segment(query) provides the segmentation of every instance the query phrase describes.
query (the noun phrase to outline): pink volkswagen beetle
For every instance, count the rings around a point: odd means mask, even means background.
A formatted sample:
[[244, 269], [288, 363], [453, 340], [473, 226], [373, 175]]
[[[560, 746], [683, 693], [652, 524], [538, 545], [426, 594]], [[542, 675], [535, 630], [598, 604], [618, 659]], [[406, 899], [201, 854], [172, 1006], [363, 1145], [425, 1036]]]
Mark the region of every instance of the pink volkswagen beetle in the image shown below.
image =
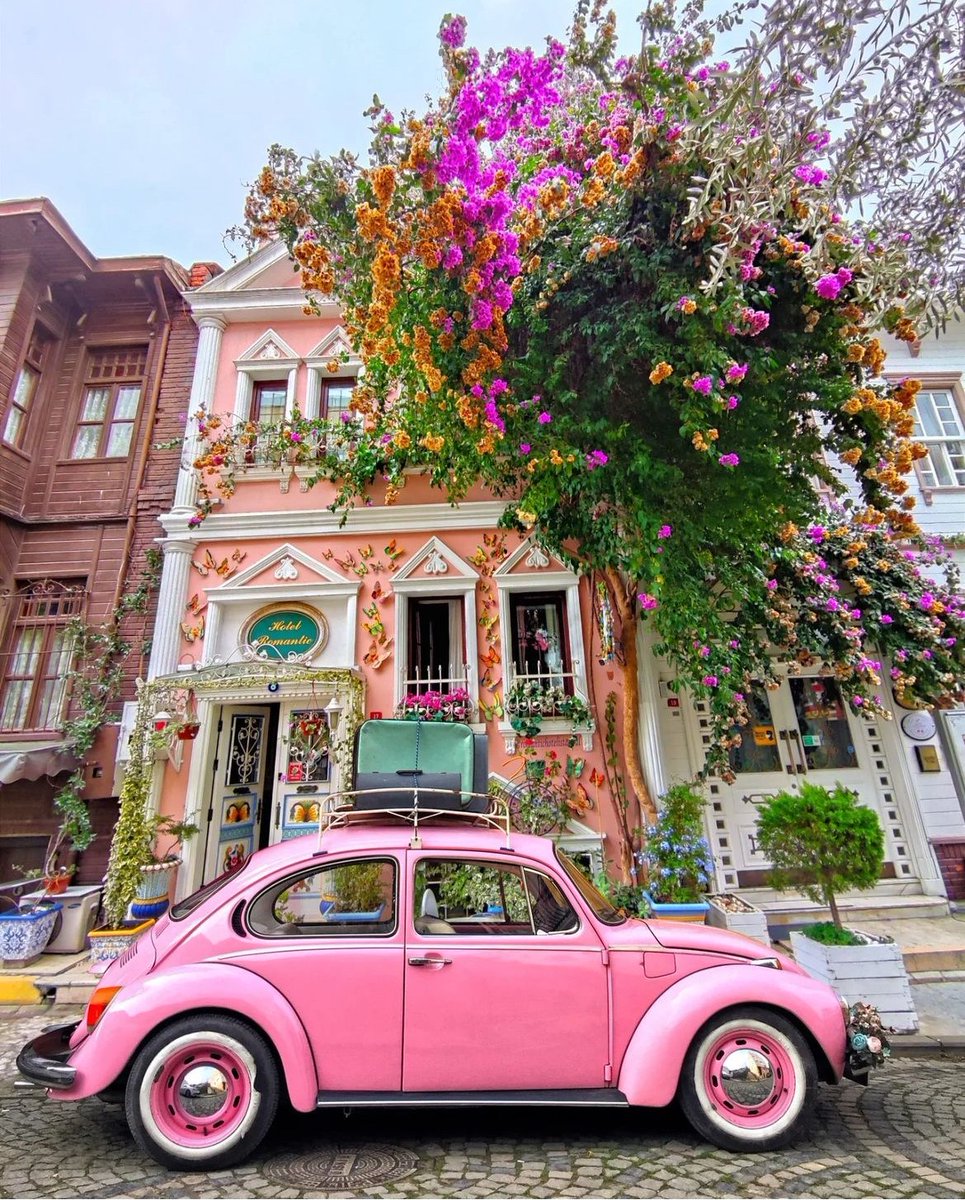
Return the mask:
[[[80, 1023], [49, 1030], [22, 1048], [17, 1067], [60, 1101], [106, 1093], [121, 1097], [137, 1144], [168, 1168], [216, 1169], [237, 1163], [259, 1146], [283, 1095], [297, 1111], [367, 1106], [540, 1105], [664, 1106], [676, 1098], [694, 1129], [719, 1147], [768, 1151], [791, 1141], [812, 1105], [818, 1080], [834, 1083], [845, 1073], [847, 1007], [832, 990], [751, 939], [699, 925], [630, 918], [610, 904], [551, 840], [516, 833], [486, 813], [427, 811], [424, 791], [409, 811], [344, 813], [319, 835], [279, 843], [180, 902], [106, 971]], [[456, 808], [466, 807], [468, 793], [455, 794]]]

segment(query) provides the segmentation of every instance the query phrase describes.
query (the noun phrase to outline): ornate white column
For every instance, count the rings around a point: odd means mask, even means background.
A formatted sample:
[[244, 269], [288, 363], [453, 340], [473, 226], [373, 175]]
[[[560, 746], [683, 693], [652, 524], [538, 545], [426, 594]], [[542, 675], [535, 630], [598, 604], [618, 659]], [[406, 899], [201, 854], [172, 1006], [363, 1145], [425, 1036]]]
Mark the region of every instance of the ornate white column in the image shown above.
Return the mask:
[[188, 517], [193, 513], [197, 492], [196, 476], [192, 465], [198, 453], [198, 440], [196, 414], [200, 408], [211, 412], [223, 335], [226, 325], [225, 321], [217, 316], [203, 315], [196, 318], [200, 333], [180, 467], [172, 511], [174, 515]]
[[148, 676], [149, 680], [161, 675], [171, 674], [176, 671], [180, 655], [181, 639], [181, 618], [184, 608], [193, 553], [196, 549], [196, 543], [190, 540], [169, 539], [163, 543], [164, 562], [158, 594], [157, 614]]

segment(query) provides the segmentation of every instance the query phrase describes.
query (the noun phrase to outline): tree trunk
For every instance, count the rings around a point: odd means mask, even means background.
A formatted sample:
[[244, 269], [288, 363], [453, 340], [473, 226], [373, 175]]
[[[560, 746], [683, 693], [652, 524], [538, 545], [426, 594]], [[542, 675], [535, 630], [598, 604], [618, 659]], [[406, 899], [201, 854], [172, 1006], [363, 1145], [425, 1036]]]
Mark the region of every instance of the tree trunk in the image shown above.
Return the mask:
[[624, 584], [616, 570], [609, 569], [605, 574], [614, 596], [621, 623], [624, 669], [623, 710], [624, 754], [628, 786], [636, 799], [638, 823], [655, 823], [658, 818], [657, 810], [644, 776], [639, 749], [639, 669], [636, 638], [637, 626], [636, 615], [627, 596]]
[[829, 908], [832, 920], [837, 929], [843, 928], [839, 912], [833, 892], [828, 884], [824, 884], [822, 889]]

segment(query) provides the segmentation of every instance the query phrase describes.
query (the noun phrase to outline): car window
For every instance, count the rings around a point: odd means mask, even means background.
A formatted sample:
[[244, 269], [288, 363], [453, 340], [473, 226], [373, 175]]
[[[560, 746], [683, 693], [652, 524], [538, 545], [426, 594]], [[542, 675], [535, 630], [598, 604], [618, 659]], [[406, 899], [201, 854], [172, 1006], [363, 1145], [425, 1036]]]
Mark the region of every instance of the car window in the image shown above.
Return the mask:
[[254, 933], [265, 936], [313, 935], [318, 936], [375, 936], [393, 932], [396, 926], [397, 873], [394, 860], [367, 859], [328, 864], [321, 868], [316, 867], [274, 884], [256, 899], [249, 910], [248, 921]]
[[453, 934], [511, 936], [572, 932], [579, 928], [578, 916], [555, 881], [540, 872], [512, 864], [476, 860], [422, 859], [416, 866], [413, 921], [416, 932], [425, 936]]
[[623, 909], [615, 907], [591, 882], [576, 863], [563, 851], [557, 846], [555, 852], [568, 877], [599, 920], [609, 925], [623, 924], [627, 919], [627, 914]]
[[175, 922], [194, 911], [232, 879], [237, 877], [239, 873], [247, 864], [250, 858], [244, 860], [241, 864], [221, 874], [214, 879], [205, 884], [199, 889], [173, 906], [168, 913]]

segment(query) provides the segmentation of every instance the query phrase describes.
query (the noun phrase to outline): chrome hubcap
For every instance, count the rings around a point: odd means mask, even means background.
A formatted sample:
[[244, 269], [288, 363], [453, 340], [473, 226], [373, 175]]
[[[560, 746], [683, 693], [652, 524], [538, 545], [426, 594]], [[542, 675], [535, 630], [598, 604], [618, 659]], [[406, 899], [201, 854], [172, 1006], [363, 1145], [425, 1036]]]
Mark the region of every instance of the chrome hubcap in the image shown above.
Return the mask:
[[191, 1118], [200, 1120], [209, 1119], [223, 1108], [229, 1096], [229, 1079], [218, 1067], [206, 1064], [193, 1067], [184, 1074], [178, 1086], [178, 1104], [182, 1111]]
[[769, 1059], [760, 1051], [746, 1047], [731, 1051], [720, 1066], [720, 1087], [731, 1102], [742, 1107], [755, 1108], [765, 1103], [772, 1094], [775, 1084], [774, 1069]]

